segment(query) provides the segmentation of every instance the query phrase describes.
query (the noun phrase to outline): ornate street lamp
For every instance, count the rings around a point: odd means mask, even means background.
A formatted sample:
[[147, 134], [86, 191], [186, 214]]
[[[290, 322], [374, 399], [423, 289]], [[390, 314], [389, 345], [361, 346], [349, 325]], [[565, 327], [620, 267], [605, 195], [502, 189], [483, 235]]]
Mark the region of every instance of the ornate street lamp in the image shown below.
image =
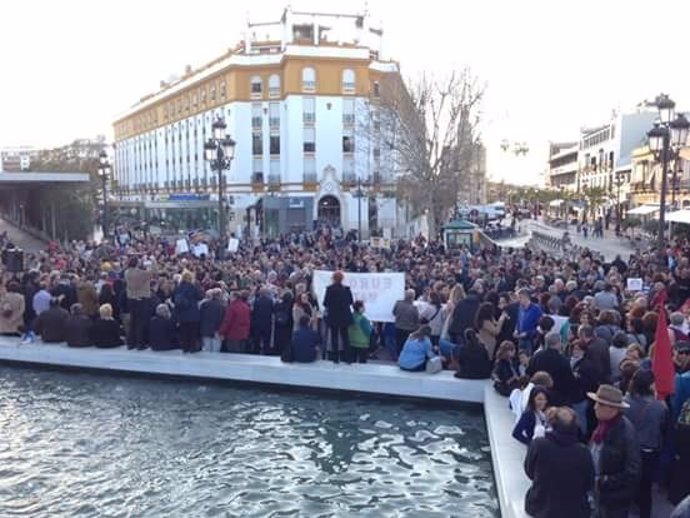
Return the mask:
[[654, 155], [656, 161], [660, 161], [662, 165], [658, 239], [660, 247], [664, 245], [668, 169], [670, 161], [678, 159], [679, 149], [687, 144], [690, 123], [683, 114], [675, 115], [675, 103], [665, 94], [661, 94], [656, 99], [655, 104], [659, 112], [659, 122], [647, 133], [650, 149]]
[[218, 210], [219, 232], [219, 249], [218, 258], [222, 259], [224, 255], [226, 238], [226, 223], [224, 199], [224, 190], [223, 171], [230, 169], [232, 161], [234, 157], [236, 143], [226, 132], [227, 124], [220, 116], [212, 123], [212, 137], [208, 139], [204, 146], [204, 157], [210, 164], [212, 170], [218, 173]]
[[102, 183], [103, 205], [103, 212], [102, 227], [104, 239], [107, 239], [109, 233], [108, 222], [108, 207], [107, 182], [111, 173], [111, 166], [106, 151], [102, 150], [99, 154], [99, 160], [98, 175]]

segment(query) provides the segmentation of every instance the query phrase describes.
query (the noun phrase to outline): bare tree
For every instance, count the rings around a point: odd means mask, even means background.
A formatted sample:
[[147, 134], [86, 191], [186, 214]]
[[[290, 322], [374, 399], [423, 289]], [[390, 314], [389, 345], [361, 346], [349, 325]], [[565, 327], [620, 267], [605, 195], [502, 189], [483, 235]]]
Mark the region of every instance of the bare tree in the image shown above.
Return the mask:
[[381, 128], [380, 137], [384, 147], [390, 151], [389, 158], [398, 174], [398, 199], [407, 201], [416, 215], [428, 209], [431, 236], [434, 235], [456, 206], [459, 192], [468, 185], [468, 175], [472, 174], [479, 137], [480, 104], [484, 93], [484, 87], [467, 67], [441, 78], [426, 74], [406, 84], [396, 75], [392, 75], [379, 84], [378, 94], [371, 99], [372, 110], [377, 110]]

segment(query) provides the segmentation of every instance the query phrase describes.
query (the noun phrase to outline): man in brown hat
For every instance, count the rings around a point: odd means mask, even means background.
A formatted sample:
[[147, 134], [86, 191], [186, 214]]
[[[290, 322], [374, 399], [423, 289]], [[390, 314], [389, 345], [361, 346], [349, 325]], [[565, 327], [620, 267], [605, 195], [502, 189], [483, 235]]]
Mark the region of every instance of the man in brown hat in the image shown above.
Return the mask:
[[610, 385], [601, 385], [595, 393], [589, 392], [587, 396], [595, 402], [594, 408], [598, 424], [592, 435], [590, 446], [595, 468], [595, 495], [598, 518], [626, 518], [639, 480], [641, 468], [637, 434], [632, 424], [622, 413], [629, 406], [623, 399], [623, 394], [619, 389]]

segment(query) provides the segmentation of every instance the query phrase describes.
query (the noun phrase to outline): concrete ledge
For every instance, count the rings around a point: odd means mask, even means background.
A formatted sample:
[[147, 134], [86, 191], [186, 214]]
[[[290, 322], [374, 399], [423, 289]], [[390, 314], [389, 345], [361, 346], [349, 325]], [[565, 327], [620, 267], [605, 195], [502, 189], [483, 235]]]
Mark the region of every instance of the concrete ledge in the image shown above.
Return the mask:
[[522, 469], [526, 448], [511, 437], [514, 424], [514, 417], [508, 406], [508, 400], [497, 394], [489, 382], [481, 380], [463, 380], [454, 378], [453, 373], [446, 371], [434, 375], [404, 372], [394, 365], [368, 364], [334, 364], [325, 360], [309, 364], [283, 363], [276, 357], [202, 352], [187, 356], [180, 351], [130, 351], [122, 347], [114, 349], [70, 348], [63, 344], [34, 344], [20, 345], [17, 338], [0, 337], [0, 361], [132, 373], [151, 374], [292, 386], [297, 387], [347, 391], [389, 396], [409, 397], [458, 402], [483, 403], [498, 498], [503, 518], [524, 518], [528, 516], [524, 511], [524, 496], [530, 484]]
[[529, 516], [524, 510], [524, 497], [531, 484], [524, 472], [523, 466], [527, 448], [513, 438], [511, 434], [515, 423], [515, 417], [509, 407], [508, 399], [499, 395], [489, 384], [485, 388], [484, 411], [492, 456], [492, 463], [501, 512], [503, 518], [525, 518]]
[[413, 397], [472, 403], [483, 403], [485, 380], [457, 380], [450, 371], [433, 374], [404, 372], [394, 365], [366, 364], [335, 364], [331, 362], [321, 361], [310, 364], [284, 363], [277, 357], [202, 352], [187, 356], [180, 351], [130, 351], [123, 347], [112, 349], [82, 348], [70, 348], [63, 344], [44, 344], [40, 342], [21, 346], [16, 338], [0, 337], [0, 360], [25, 363], [104, 370], [108, 371], [153, 374], [295, 386], [299, 387], [360, 392], [392, 396]]

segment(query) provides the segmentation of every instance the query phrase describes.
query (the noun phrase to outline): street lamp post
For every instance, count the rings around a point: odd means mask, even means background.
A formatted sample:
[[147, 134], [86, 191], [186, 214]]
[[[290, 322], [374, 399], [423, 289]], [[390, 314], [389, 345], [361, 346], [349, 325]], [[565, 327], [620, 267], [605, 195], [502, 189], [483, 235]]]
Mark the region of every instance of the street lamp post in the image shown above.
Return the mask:
[[358, 200], [358, 239], [360, 243], [362, 240], [362, 205], [361, 201], [365, 194], [365, 189], [369, 187], [369, 181], [362, 181], [361, 177], [357, 177], [357, 189], [355, 195]]
[[107, 239], [109, 234], [108, 215], [108, 206], [107, 183], [111, 170], [111, 166], [106, 151], [102, 150], [99, 155], [99, 160], [98, 175], [102, 183], [103, 207], [102, 230], [104, 239]]
[[234, 157], [236, 142], [226, 133], [227, 126], [222, 117], [218, 117], [212, 124], [212, 137], [204, 144], [205, 158], [209, 163], [212, 171], [216, 172], [218, 176], [218, 219], [219, 241], [219, 249], [218, 258], [222, 259], [224, 255], [224, 249], [226, 237], [226, 222], [224, 200], [224, 183], [223, 171], [230, 169], [232, 161]]
[[615, 174], [615, 181], [617, 190], [616, 199], [617, 206], [616, 217], [616, 232], [617, 236], [620, 232], [622, 215], [622, 210], [620, 196], [620, 189], [623, 182], [623, 178], [621, 173], [617, 171]]
[[668, 185], [668, 169], [670, 161], [676, 159], [680, 148], [686, 144], [690, 128], [690, 124], [683, 114], [675, 114], [675, 103], [665, 94], [660, 94], [656, 99], [655, 104], [659, 112], [659, 121], [647, 134], [649, 141], [649, 146], [657, 161], [661, 161], [662, 169], [658, 238], [659, 245], [663, 246], [665, 234], [666, 200]]

